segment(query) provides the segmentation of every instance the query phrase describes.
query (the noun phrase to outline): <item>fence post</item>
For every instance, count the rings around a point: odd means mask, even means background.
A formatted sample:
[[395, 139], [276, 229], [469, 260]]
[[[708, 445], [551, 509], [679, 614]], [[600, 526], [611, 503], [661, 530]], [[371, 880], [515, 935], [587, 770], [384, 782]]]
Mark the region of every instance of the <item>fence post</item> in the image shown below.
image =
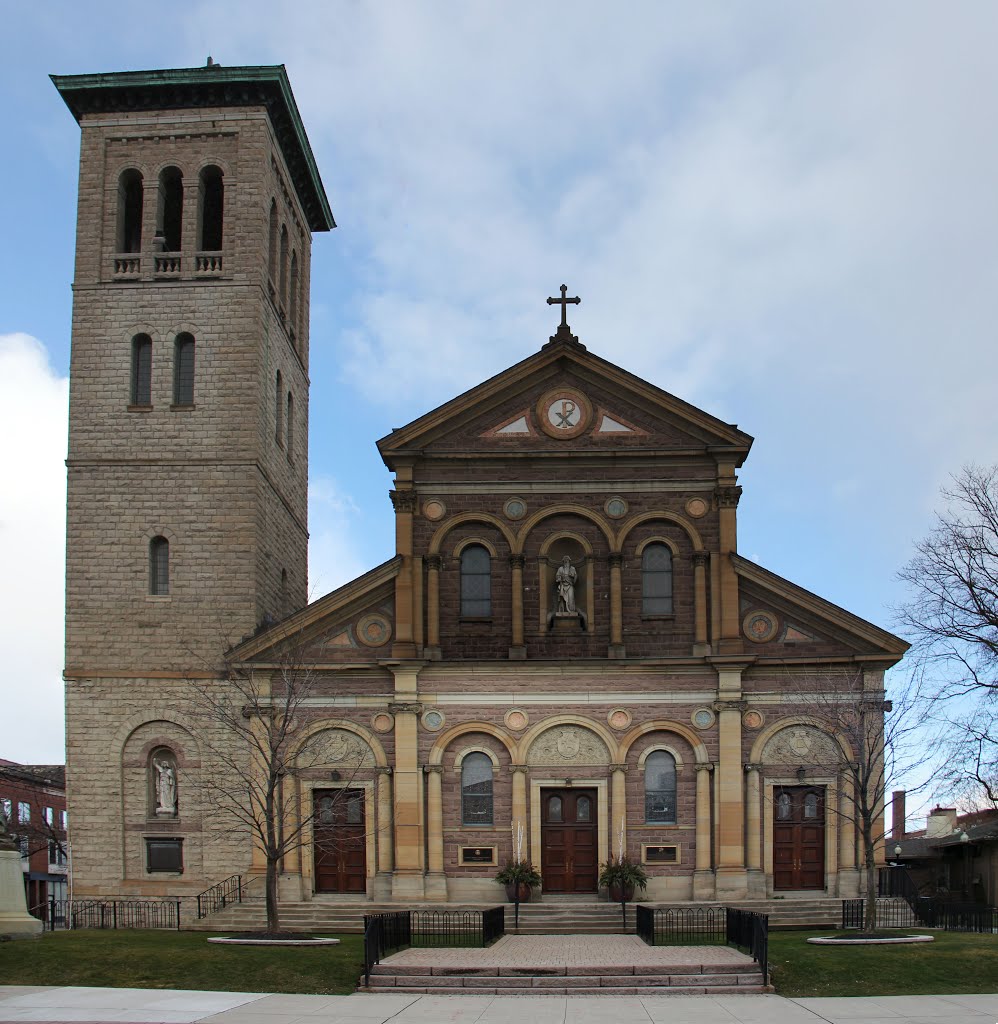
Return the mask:
[[51, 895], [49, 903], [49, 931], [55, 931], [55, 897]]
[[241, 879], [241, 875], [237, 875], [237, 886], [238, 902], [242, 903], [242, 894]]
[[176, 901], [176, 926], [178, 931], [182, 930], [181, 929], [181, 900], [178, 898]]

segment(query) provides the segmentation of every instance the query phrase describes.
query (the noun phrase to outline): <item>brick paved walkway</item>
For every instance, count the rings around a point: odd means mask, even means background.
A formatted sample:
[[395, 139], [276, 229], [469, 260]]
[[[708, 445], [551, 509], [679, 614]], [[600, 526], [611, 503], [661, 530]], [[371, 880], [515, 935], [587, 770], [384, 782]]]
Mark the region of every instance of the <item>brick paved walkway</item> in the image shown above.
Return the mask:
[[707, 964], [752, 966], [752, 957], [725, 946], [649, 946], [635, 935], [559, 935], [507, 936], [487, 948], [411, 948], [385, 958], [382, 962], [385, 966], [457, 967], [595, 967], [640, 966], [647, 967]]

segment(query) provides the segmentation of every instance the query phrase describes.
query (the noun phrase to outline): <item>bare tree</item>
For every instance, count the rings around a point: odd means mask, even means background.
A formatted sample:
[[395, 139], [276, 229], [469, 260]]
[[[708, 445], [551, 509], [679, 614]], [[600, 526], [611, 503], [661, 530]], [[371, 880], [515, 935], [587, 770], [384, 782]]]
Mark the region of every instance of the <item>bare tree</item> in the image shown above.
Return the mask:
[[933, 681], [934, 716], [946, 726], [947, 763], [941, 778], [951, 791], [975, 805], [983, 800], [996, 807], [998, 772], [998, 733], [994, 719], [998, 708], [998, 466], [984, 468], [971, 465], [964, 468], [941, 493], [945, 505], [928, 536], [916, 545], [916, 555], [898, 574], [910, 587], [911, 597], [899, 610], [899, 618], [913, 641], [913, 654]]
[[875, 931], [877, 906], [877, 852], [885, 838], [885, 814], [888, 788], [905, 779], [909, 793], [917, 792], [928, 784], [925, 766], [936, 750], [925, 734], [920, 676], [897, 674], [891, 683], [890, 699], [881, 685], [870, 686], [870, 676], [854, 668], [835, 672], [792, 671], [783, 689], [789, 699], [806, 707], [809, 724], [836, 740], [802, 735], [799, 747], [792, 732], [785, 742], [776, 745], [776, 755], [805, 782], [809, 773], [837, 776], [840, 782], [833, 812], [841, 824], [850, 824], [856, 829], [865, 876], [864, 931]]
[[[291, 635], [278, 646], [277, 660], [256, 668], [229, 661], [221, 678], [208, 683], [204, 679], [189, 680], [190, 714], [200, 725], [200, 737], [207, 756], [202, 782], [202, 794], [212, 810], [211, 821], [218, 837], [250, 838], [265, 860], [265, 900], [267, 933], [280, 933], [278, 882], [282, 861], [312, 840], [312, 815], [297, 808], [294, 798], [295, 783], [323, 759], [322, 743], [308, 733], [307, 703], [316, 688], [317, 674], [302, 635]], [[324, 842], [336, 843], [333, 835]]]

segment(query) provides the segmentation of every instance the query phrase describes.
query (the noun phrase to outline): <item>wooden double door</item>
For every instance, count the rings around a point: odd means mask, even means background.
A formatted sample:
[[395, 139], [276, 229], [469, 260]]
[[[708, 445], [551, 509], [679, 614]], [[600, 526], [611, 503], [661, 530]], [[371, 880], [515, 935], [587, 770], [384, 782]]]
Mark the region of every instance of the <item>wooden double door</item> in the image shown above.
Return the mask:
[[589, 893], [597, 891], [598, 862], [597, 847], [597, 795], [595, 789], [573, 788], [545, 789], [541, 789], [541, 870], [544, 893]]
[[825, 854], [826, 832], [825, 797], [824, 787], [786, 786], [774, 788], [773, 840], [774, 890], [822, 890], [825, 886]]
[[366, 840], [364, 791], [360, 789], [334, 789], [313, 791], [313, 835], [315, 891], [319, 893], [366, 893]]

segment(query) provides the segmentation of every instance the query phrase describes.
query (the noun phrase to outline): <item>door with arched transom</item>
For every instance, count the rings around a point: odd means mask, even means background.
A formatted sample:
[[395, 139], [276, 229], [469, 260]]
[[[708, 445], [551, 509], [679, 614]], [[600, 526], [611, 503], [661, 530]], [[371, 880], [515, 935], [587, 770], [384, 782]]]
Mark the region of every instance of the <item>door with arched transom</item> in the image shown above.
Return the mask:
[[597, 889], [598, 862], [597, 847], [597, 797], [595, 789], [571, 788], [545, 789], [541, 789], [541, 870], [544, 893], [595, 893]]
[[825, 787], [797, 786], [774, 787], [773, 830], [773, 890], [820, 890], [825, 888], [825, 844], [826, 840]]

